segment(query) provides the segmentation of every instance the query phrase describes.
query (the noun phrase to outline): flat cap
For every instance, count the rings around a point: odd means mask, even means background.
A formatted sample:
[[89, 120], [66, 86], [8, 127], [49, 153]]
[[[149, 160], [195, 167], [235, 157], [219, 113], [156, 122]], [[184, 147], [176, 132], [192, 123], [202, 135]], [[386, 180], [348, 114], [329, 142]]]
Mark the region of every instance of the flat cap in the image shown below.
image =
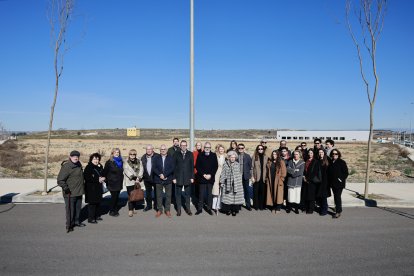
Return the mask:
[[71, 151], [70, 156], [73, 157], [71, 156], [75, 156], [79, 157], [80, 156], [80, 152], [75, 150]]

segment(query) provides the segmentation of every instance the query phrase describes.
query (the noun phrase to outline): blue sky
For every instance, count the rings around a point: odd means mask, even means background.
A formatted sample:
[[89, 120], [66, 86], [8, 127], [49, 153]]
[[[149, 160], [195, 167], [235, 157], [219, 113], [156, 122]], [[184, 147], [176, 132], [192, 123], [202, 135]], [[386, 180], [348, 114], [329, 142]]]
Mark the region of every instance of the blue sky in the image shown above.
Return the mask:
[[[269, 129], [281, 128], [302, 129], [368, 129], [368, 102], [360, 75], [356, 51], [346, 27], [344, 1], [328, 0], [301, 1], [261, 0], [195, 0], [195, 124], [197, 129], [241, 129], [246, 128]], [[189, 124], [189, 0], [93, 0], [83, 1], [77, 0], [75, 10], [75, 15], [70, 26], [67, 40], [71, 48], [66, 57], [55, 114], [54, 129], [124, 128], [136, 125], [143, 128], [187, 128]], [[9, 130], [47, 130], [54, 89], [53, 54], [50, 39], [50, 29], [46, 14], [47, 1], [35, 0], [2, 0], [0, 4], [0, 122]], [[378, 42], [377, 57], [380, 84], [375, 111], [375, 128], [408, 128], [410, 119], [414, 120], [414, 86], [411, 80], [414, 75], [413, 0], [389, 1], [383, 32]]]

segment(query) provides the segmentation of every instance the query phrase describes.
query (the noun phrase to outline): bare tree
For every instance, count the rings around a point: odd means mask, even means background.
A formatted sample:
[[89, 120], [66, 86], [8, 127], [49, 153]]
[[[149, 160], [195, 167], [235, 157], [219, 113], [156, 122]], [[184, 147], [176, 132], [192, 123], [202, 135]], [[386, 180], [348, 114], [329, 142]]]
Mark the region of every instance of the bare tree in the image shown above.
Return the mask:
[[55, 83], [55, 87], [54, 96], [51, 108], [48, 133], [47, 139], [45, 159], [44, 176], [44, 189], [42, 194], [46, 196], [47, 192], [48, 166], [48, 161], [50, 145], [50, 141], [55, 107], [59, 89], [59, 81], [63, 71], [63, 66], [65, 54], [67, 52], [66, 41], [67, 29], [73, 13], [74, 4], [74, 0], [50, 0], [48, 7], [48, 17], [51, 29], [51, 41], [54, 52], [54, 61]]
[[[369, 131], [365, 183], [365, 189], [364, 193], [365, 197], [368, 197], [368, 193], [371, 161], [371, 141], [373, 137], [374, 121], [374, 110], [378, 89], [379, 77], [377, 71], [376, 54], [378, 40], [383, 28], [387, 2], [386, 0], [359, 0], [359, 6], [352, 8], [352, 0], [346, 0], [346, 17], [348, 29], [358, 54], [360, 72], [365, 88], [366, 93], [368, 98], [370, 111]], [[351, 17], [351, 10], [353, 10], [360, 29], [360, 31], [357, 35], [352, 28]], [[364, 67], [363, 60], [368, 60], [368, 66]], [[372, 76], [367, 75], [368, 71]], [[361, 42], [363, 46], [361, 47]]]

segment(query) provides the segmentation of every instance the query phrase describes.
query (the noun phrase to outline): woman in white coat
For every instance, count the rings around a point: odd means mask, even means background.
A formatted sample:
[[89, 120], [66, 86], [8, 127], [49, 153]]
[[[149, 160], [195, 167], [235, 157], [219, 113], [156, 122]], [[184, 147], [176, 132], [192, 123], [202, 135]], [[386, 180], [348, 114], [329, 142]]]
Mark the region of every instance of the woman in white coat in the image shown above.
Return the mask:
[[218, 169], [215, 175], [215, 181], [214, 183], [212, 192], [213, 198], [212, 210], [216, 213], [220, 208], [220, 198], [219, 200], [220, 192], [220, 178], [223, 167], [224, 162], [225, 164], [226, 156], [225, 149], [223, 145], [219, 144], [216, 147], [216, 152], [218, 164]]

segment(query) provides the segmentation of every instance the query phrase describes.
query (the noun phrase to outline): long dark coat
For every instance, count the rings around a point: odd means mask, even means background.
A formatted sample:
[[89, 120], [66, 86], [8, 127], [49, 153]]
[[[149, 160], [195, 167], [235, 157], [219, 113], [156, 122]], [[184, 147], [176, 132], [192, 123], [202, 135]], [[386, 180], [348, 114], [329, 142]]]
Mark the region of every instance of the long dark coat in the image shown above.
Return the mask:
[[334, 161], [330, 161], [330, 164], [328, 168], [328, 178], [329, 186], [332, 188], [337, 188], [337, 189], [341, 188], [345, 188], [346, 184], [346, 180], [348, 176], [348, 169], [347, 165], [345, 161], [341, 159], [337, 159], [334, 163]]
[[88, 203], [93, 204], [97, 204], [101, 202], [102, 200], [102, 194], [103, 192], [102, 183], [99, 182], [99, 177], [102, 176], [103, 171], [103, 167], [100, 163], [96, 166], [90, 162], [89, 162], [84, 171], [85, 187], [85, 202]]
[[313, 158], [310, 163], [307, 170], [305, 170], [306, 183], [305, 180], [302, 185], [303, 195], [304, 200], [315, 200], [316, 194], [316, 187], [320, 184], [314, 182], [315, 177], [319, 178], [320, 180], [321, 176], [321, 170], [319, 161], [314, 158]]
[[123, 168], [119, 168], [115, 163], [114, 161], [110, 159], [105, 164], [105, 166], [103, 172], [103, 176], [107, 178], [106, 179], [107, 187], [109, 191], [121, 191], [123, 187], [123, 180], [124, 176], [123, 172]]
[[329, 166], [325, 166], [322, 164], [322, 160], [319, 160], [320, 166], [321, 171], [322, 181], [320, 184], [316, 185], [316, 197], [319, 198], [327, 198], [331, 196], [331, 193], [328, 182], [328, 178], [327, 171]]
[[271, 169], [272, 161], [268, 161], [266, 166], [267, 170], [266, 176], [267, 194], [266, 205], [270, 206], [274, 206], [274, 204], [283, 204], [284, 196], [284, 181], [287, 174], [285, 163], [282, 159], [280, 162], [280, 169], [276, 170], [275, 177], [276, 178], [272, 179], [272, 174]]
[[183, 159], [183, 155], [181, 149], [180, 151], [176, 151], [174, 155], [175, 166], [174, 175], [174, 179], [176, 179], [176, 185], [182, 186], [186, 186], [191, 184], [191, 179], [195, 180], [194, 179], [194, 161], [192, 152], [188, 151], [187, 150]]
[[[196, 167], [197, 175], [196, 173], [197, 184], [214, 184], [215, 180], [215, 175], [217, 171], [218, 167], [218, 163], [216, 154], [211, 152], [208, 156], [203, 152], [199, 154], [198, 155], [196, 163]], [[212, 177], [208, 180], [203, 177], [204, 174], [210, 174]]]

